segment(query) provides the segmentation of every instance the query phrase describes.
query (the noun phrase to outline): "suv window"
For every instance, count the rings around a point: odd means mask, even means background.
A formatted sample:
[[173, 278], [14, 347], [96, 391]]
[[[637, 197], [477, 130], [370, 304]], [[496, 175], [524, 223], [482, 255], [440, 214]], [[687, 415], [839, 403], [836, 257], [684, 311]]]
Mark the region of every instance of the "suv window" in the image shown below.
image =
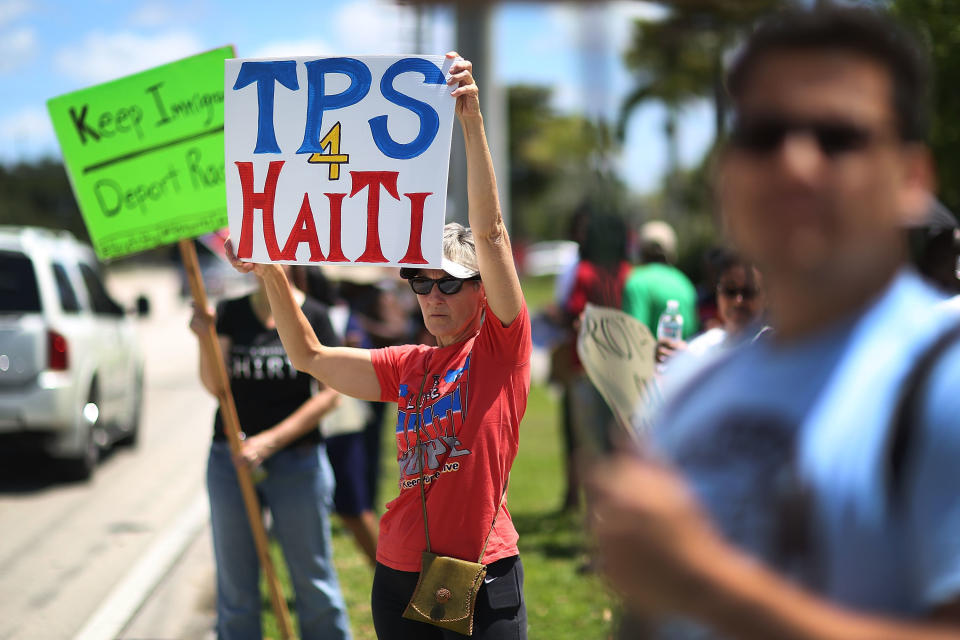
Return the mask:
[[0, 251], [0, 312], [40, 312], [41, 308], [39, 291], [37, 285], [36, 276], [32, 261], [25, 255], [18, 252]]
[[62, 310], [65, 312], [79, 312], [79, 303], [75, 292], [70, 282], [65, 269], [60, 263], [53, 263], [53, 268]]
[[89, 295], [94, 312], [98, 314], [115, 315], [123, 315], [123, 310], [109, 296], [101, 279], [95, 271], [85, 264], [80, 264], [80, 271]]

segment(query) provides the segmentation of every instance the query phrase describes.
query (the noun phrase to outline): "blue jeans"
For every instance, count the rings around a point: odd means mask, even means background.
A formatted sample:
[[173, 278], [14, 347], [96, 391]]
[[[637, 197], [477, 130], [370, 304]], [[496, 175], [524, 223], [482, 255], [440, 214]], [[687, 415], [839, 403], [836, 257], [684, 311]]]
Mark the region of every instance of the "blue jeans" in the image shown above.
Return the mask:
[[[268, 475], [256, 487], [261, 506], [270, 510], [273, 521], [272, 532], [281, 546], [293, 584], [302, 640], [350, 639], [348, 618], [332, 560], [330, 527], [328, 517], [333, 487], [333, 478], [324, 446], [299, 446], [278, 452], [263, 464]], [[261, 636], [261, 602], [259, 586], [260, 569], [255, 546], [228, 446], [225, 442], [213, 442], [208, 460], [207, 483], [211, 509], [211, 523], [217, 574], [217, 635], [219, 640], [259, 640]]]

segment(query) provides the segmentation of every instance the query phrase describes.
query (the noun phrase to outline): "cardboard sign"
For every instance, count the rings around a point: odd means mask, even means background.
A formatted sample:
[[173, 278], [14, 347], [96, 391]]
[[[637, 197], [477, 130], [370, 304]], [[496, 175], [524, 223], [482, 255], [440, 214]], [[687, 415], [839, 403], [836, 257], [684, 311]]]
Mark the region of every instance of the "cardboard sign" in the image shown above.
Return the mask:
[[63, 153], [65, 165], [96, 253], [102, 258], [117, 257], [190, 238], [226, 226], [223, 142], [223, 60], [235, 55], [231, 45], [133, 75], [51, 99], [46, 103]]
[[249, 59], [227, 60], [224, 80], [226, 175], [229, 228], [240, 258], [256, 262], [353, 264], [440, 267], [454, 101], [445, 78], [451, 62], [443, 56], [369, 56], [361, 57]]
[[615, 309], [588, 304], [582, 316], [577, 342], [577, 353], [589, 378], [605, 400], [620, 424], [627, 429], [632, 437], [637, 438], [648, 430], [651, 410], [661, 398], [654, 375], [656, 340], [645, 325], [626, 313]]

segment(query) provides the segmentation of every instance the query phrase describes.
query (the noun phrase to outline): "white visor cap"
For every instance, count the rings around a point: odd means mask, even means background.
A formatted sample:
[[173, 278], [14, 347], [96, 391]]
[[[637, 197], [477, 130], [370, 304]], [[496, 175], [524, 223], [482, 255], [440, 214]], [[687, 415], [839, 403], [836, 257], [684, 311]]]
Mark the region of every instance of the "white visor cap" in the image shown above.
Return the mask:
[[441, 269], [450, 275], [456, 278], [467, 279], [475, 276], [479, 274], [479, 271], [468, 267], [453, 261], [445, 257], [443, 257], [441, 261]]

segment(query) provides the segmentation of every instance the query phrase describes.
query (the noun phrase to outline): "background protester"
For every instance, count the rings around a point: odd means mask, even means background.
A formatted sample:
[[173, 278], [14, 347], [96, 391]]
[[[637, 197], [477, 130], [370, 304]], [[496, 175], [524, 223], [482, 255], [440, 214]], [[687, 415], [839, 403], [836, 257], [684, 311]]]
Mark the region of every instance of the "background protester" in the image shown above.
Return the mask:
[[[349, 315], [345, 333], [345, 345], [363, 348], [383, 348], [412, 342], [417, 321], [422, 325], [422, 318], [412, 293], [405, 287], [401, 288], [402, 282], [397, 276], [387, 278], [381, 277], [369, 284], [344, 283], [341, 289], [349, 307]], [[379, 504], [378, 497], [382, 472], [382, 446], [386, 412], [390, 404], [382, 402], [366, 402], [370, 413], [363, 429], [370, 507], [376, 509]]]
[[696, 334], [698, 327], [697, 294], [695, 287], [688, 277], [672, 264], [676, 258], [676, 234], [670, 225], [662, 221], [649, 221], [641, 227], [639, 233], [641, 263], [632, 270], [623, 290], [623, 310], [647, 326], [656, 337], [658, 320], [666, 308], [668, 300], [678, 300], [680, 313], [683, 318], [683, 338], [687, 339]]
[[[573, 285], [565, 307], [574, 333], [579, 329], [579, 317], [588, 303], [598, 306], [620, 309], [623, 302], [624, 285], [631, 270], [627, 257], [627, 240], [626, 225], [621, 217], [607, 213], [594, 213], [588, 220]], [[575, 342], [570, 345], [570, 404], [574, 452], [578, 447], [579, 438], [604, 439], [617, 428], [614, 414], [587, 375], [577, 355]]]
[[688, 342], [665, 340], [658, 341], [657, 352], [657, 361], [664, 361], [681, 351], [693, 357], [700, 358], [757, 336], [764, 327], [760, 324], [764, 308], [762, 277], [757, 269], [731, 250], [721, 249], [712, 256], [718, 272], [717, 283], [715, 288], [720, 326], [711, 328], [698, 335]]
[[[338, 406], [326, 416], [322, 426], [327, 454], [334, 474], [335, 484], [333, 495], [333, 508], [351, 534], [357, 545], [374, 567], [376, 560], [377, 519], [373, 509], [373, 495], [368, 468], [370, 462], [367, 455], [365, 430], [371, 413], [366, 402], [345, 396], [340, 398]], [[351, 311], [339, 295], [342, 288], [327, 279], [319, 268], [293, 264], [289, 269], [290, 281], [298, 288], [329, 306], [335, 344], [347, 344], [346, 337]]]
[[[577, 244], [577, 254], [557, 275], [555, 280], [553, 304], [546, 310], [545, 315], [552, 331], [558, 338], [551, 343], [549, 381], [560, 388], [560, 427], [563, 450], [563, 458], [565, 482], [561, 502], [561, 509], [567, 511], [577, 509], [580, 503], [581, 485], [574, 453], [576, 446], [576, 435], [573, 427], [572, 398], [574, 381], [578, 373], [575, 361], [576, 332], [567, 310], [581, 259], [580, 252], [586, 241], [588, 224], [591, 216], [589, 207], [583, 205], [576, 209], [569, 220], [567, 238]], [[537, 325], [534, 318], [534, 334]]]
[[919, 221], [910, 224], [908, 232], [911, 261], [923, 276], [946, 295], [954, 296], [960, 293], [960, 279], [957, 272], [960, 267], [960, 228], [953, 213], [938, 200], [933, 197], [926, 215]]
[[718, 276], [719, 260], [726, 254], [727, 250], [720, 246], [715, 246], [705, 250], [701, 258], [701, 280], [695, 283], [697, 293], [697, 311], [700, 331], [704, 332], [716, 327], [722, 326], [722, 322], [719, 317], [717, 306], [716, 291]]
[[[327, 386], [317, 392], [317, 382], [294, 369], [284, 350], [261, 279], [255, 293], [219, 303], [216, 313], [195, 311], [189, 326], [200, 337], [214, 321], [243, 435], [241, 457], [259, 479], [255, 490], [262, 506], [270, 510], [273, 532], [283, 552], [294, 589], [300, 636], [305, 639], [350, 638], [349, 625], [333, 562], [328, 515], [334, 481], [319, 428], [319, 419], [336, 405], [340, 395]], [[217, 581], [217, 636], [224, 640], [261, 638], [260, 565], [219, 408], [207, 468], [207, 480]], [[331, 344], [337, 343], [324, 305], [296, 291], [293, 300], [313, 331]], [[202, 347], [200, 351], [200, 378], [205, 388], [216, 397], [221, 396], [213, 364]]]

